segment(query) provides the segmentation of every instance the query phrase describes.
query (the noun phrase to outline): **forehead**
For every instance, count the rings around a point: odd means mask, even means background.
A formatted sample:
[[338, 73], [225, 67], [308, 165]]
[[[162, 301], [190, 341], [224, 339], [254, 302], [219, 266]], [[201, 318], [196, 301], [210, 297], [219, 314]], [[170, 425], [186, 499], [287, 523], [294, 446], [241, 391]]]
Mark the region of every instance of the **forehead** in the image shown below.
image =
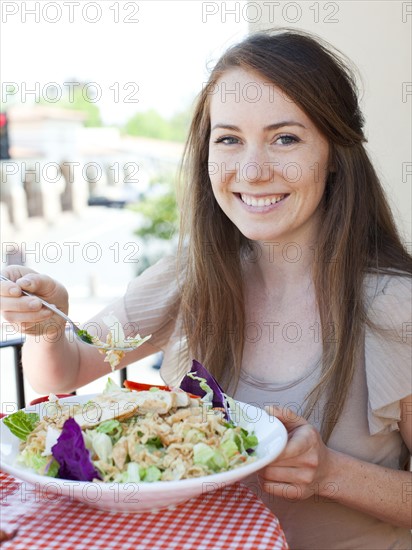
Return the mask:
[[238, 68], [234, 68], [225, 72], [217, 81], [210, 91], [210, 114], [212, 118], [224, 115], [228, 116], [232, 115], [250, 117], [252, 113], [254, 118], [261, 116], [266, 118], [277, 113], [289, 117], [298, 115], [303, 118], [308, 119], [304, 112], [289, 96], [273, 83], [258, 73]]

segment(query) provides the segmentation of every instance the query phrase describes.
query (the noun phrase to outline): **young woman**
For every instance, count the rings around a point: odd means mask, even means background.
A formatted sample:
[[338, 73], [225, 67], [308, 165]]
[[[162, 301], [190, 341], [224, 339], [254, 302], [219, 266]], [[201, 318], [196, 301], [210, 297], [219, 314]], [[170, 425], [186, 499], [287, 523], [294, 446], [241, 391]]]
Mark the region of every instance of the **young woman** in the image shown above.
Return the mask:
[[[177, 384], [194, 358], [201, 360], [234, 398], [264, 407], [287, 425], [289, 443], [280, 458], [249, 481], [280, 519], [292, 549], [364, 549], [411, 548], [411, 474], [405, 469], [412, 447], [410, 318], [411, 308], [411, 264], [397, 232], [381, 186], [364, 148], [363, 121], [351, 72], [337, 53], [317, 39], [301, 32], [286, 30], [253, 35], [227, 51], [219, 60], [198, 100], [185, 152], [181, 242], [178, 258], [165, 258], [130, 284], [124, 297], [91, 320], [100, 325], [106, 312], [111, 310], [132, 333], [153, 334], [150, 341], [126, 357], [120, 366], [161, 349], [166, 353], [161, 373], [167, 384]], [[67, 312], [67, 291], [54, 280], [25, 268], [9, 267], [4, 273], [16, 283], [2, 284], [2, 307], [6, 320], [17, 323], [28, 336], [24, 349], [24, 371], [35, 389], [42, 392], [72, 390], [105, 373], [101, 357], [91, 348], [64, 339], [61, 322], [35, 299], [21, 296], [21, 288], [37, 293]]]

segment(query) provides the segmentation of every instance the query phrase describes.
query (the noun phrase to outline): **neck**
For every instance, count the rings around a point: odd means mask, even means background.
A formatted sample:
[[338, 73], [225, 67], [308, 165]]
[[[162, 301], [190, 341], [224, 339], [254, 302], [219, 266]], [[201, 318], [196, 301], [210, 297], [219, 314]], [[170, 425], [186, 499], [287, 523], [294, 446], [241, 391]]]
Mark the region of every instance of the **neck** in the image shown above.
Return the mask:
[[303, 289], [305, 286], [305, 280], [310, 285], [312, 278], [312, 270], [315, 259], [315, 246], [310, 244], [300, 245], [295, 242], [282, 243], [276, 242], [254, 242], [252, 250], [245, 258], [245, 271], [251, 275], [255, 281], [258, 281], [268, 293], [279, 292], [284, 294], [289, 290], [293, 291], [297, 288]]

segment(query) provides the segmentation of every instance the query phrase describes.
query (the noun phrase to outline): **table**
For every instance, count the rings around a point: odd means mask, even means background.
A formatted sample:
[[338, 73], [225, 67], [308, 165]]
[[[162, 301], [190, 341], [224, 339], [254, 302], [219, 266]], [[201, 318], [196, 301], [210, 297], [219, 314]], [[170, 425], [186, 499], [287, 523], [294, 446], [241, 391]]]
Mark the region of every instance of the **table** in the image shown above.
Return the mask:
[[247, 486], [238, 483], [190, 500], [173, 508], [151, 513], [126, 514], [109, 512], [93, 508], [64, 496], [42, 494], [41, 489], [16, 479], [7, 473], [0, 472], [1, 491], [0, 528], [12, 538], [1, 544], [1, 550], [25, 550], [29, 549], [62, 550], [106, 550], [110, 549], [165, 550], [212, 550], [235, 549], [288, 550], [288, 546], [278, 520], [256, 495]]

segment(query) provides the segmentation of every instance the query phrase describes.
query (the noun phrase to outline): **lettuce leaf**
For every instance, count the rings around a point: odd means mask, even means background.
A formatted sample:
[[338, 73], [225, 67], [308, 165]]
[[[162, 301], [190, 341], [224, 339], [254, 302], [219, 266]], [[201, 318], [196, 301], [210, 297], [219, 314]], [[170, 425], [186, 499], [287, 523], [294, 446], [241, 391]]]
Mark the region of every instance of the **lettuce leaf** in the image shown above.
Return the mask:
[[102, 433], [107, 434], [110, 438], [114, 445], [120, 438], [122, 434], [122, 429], [121, 425], [119, 421], [115, 419], [111, 419], [103, 422], [96, 427], [96, 431]]
[[117, 391], [121, 391], [123, 390], [112, 378], [108, 377], [106, 384], [103, 390], [103, 394], [109, 393]]
[[36, 413], [27, 413], [22, 410], [20, 410], [10, 415], [5, 417], [3, 421], [4, 423], [15, 436], [24, 441], [26, 441], [27, 437], [34, 429], [39, 421], [39, 415]]
[[144, 476], [143, 478], [145, 482], [155, 482], [160, 480], [161, 476], [161, 472], [159, 468], [154, 465], [150, 465], [145, 471]]
[[36, 453], [25, 448], [21, 453], [18, 458], [17, 462], [22, 464], [32, 469], [37, 473], [41, 475], [45, 475], [51, 477], [56, 477], [57, 475], [59, 466], [55, 459], [51, 456], [42, 456], [39, 451]]
[[93, 456], [97, 454], [98, 459], [106, 463], [112, 463], [112, 458], [113, 444], [110, 437], [105, 433], [100, 432], [96, 430], [87, 430], [86, 433], [89, 440], [85, 442], [86, 446], [90, 449], [89, 443], [91, 444]]
[[63, 426], [62, 432], [57, 442], [52, 448], [52, 454], [59, 464], [58, 477], [64, 479], [84, 481], [91, 481], [95, 478], [101, 479], [101, 476], [95, 468], [90, 458], [90, 453], [85, 445], [81, 428], [73, 418], [68, 418], [65, 422]]
[[215, 449], [208, 445], [201, 442], [194, 445], [193, 450], [194, 455], [193, 460], [194, 464], [198, 464], [206, 466], [216, 473], [227, 468], [228, 464], [227, 460], [223, 454], [217, 449]]

